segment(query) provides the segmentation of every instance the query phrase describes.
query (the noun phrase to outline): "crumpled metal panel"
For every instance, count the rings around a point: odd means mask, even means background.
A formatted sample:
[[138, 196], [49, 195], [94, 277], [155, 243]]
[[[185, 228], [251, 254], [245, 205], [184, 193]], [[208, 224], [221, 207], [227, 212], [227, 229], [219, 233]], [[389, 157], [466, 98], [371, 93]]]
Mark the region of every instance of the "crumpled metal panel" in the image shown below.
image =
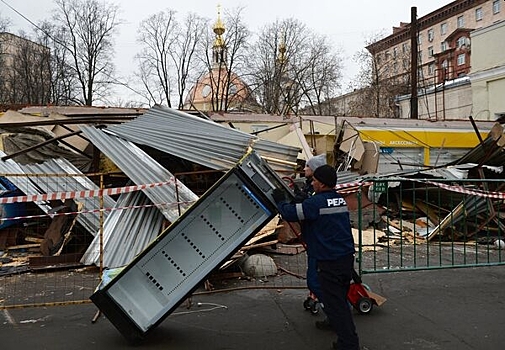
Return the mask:
[[[104, 223], [103, 240], [103, 267], [113, 268], [122, 266], [127, 264], [161, 233], [164, 218], [162, 214], [141, 191], [121, 194], [116, 205], [117, 209], [110, 213]], [[98, 233], [81, 259], [81, 263], [88, 265], [99, 265], [100, 239]], [[136, 209], [129, 209], [132, 207], [136, 207]], [[122, 208], [129, 208], [123, 211]]]
[[[132, 143], [106, 133], [93, 127], [80, 127], [84, 135], [109, 158], [137, 185], [165, 182], [170, 182], [165, 185], [148, 188], [138, 192], [134, 195], [122, 195], [118, 201], [117, 207], [121, 207], [154, 203], [156, 207], [114, 211], [104, 223], [104, 230], [103, 234], [104, 248], [103, 263], [105, 267], [117, 267], [129, 263], [135, 255], [142, 251], [161, 231], [163, 216], [171, 222], [175, 221], [198, 197], [181, 182], [177, 181], [171, 173], [138, 147]], [[99, 264], [99, 257], [100, 243], [97, 235], [81, 259], [81, 263], [86, 265]]]
[[148, 188], [142, 190], [146, 195], [157, 207], [170, 222], [175, 221], [192, 203], [198, 199], [198, 196], [194, 193], [181, 182], [176, 180], [172, 174], [141, 149], [132, 143], [106, 133], [99, 129], [92, 127], [82, 127], [83, 134], [110, 159], [137, 185], [165, 182], [169, 182], [168, 184], [160, 186]]
[[253, 148], [263, 157], [267, 157], [279, 160], [281, 162], [271, 164], [272, 168], [277, 169], [293, 170], [293, 165], [287, 162], [295, 163], [300, 149], [261, 139], [256, 136], [237, 130], [225, 127], [214, 122], [207, 120], [170, 108], [159, 106], [155, 106], [141, 116], [131, 121], [118, 125], [108, 126], [107, 131], [127, 140], [135, 143], [149, 146], [162, 151], [213, 169], [231, 169], [243, 156], [249, 147]]

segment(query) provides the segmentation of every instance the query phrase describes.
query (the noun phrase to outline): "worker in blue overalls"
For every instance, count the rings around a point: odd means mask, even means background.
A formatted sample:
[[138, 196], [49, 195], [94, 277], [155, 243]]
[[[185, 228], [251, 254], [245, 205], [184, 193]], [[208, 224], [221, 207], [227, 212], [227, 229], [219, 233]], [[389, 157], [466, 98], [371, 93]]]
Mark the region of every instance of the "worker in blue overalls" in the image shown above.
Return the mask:
[[344, 199], [334, 188], [336, 184], [336, 170], [327, 164], [319, 167], [314, 171], [312, 183], [315, 194], [300, 203], [290, 203], [285, 198], [285, 193], [279, 189], [275, 189], [272, 194], [281, 215], [286, 221], [297, 221], [301, 222], [302, 239], [306, 242], [308, 255], [315, 258], [317, 269], [317, 278], [320, 285], [320, 290], [324, 303], [324, 310], [329, 320], [331, 327], [337, 334], [337, 339], [333, 344], [333, 349], [346, 350], [359, 350], [359, 340], [353, 318], [351, 309], [347, 300], [347, 296], [354, 268], [354, 242], [351, 230], [348, 208]]
[[[319, 283], [317, 279], [316, 259], [307, 252], [307, 273], [306, 271], [307, 284], [310, 294], [304, 302], [304, 307], [314, 313], [317, 313], [317, 302], [324, 308], [324, 304], [321, 296]], [[305, 183], [302, 189], [297, 193], [295, 193], [295, 202], [301, 202], [314, 194], [314, 189], [312, 185], [313, 175], [314, 171], [319, 167], [326, 164], [326, 154], [322, 154], [313, 157], [308, 160], [304, 169]], [[328, 328], [329, 324], [327, 318], [323, 321], [316, 322], [316, 326], [323, 329]]]

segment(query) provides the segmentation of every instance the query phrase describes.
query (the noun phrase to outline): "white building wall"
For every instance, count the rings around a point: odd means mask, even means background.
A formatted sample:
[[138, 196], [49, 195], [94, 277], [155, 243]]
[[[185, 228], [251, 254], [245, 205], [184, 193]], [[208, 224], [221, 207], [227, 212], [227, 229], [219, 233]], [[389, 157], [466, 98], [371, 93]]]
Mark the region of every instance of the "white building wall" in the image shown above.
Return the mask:
[[471, 33], [472, 48], [472, 69], [470, 76], [472, 89], [473, 109], [473, 115], [476, 120], [496, 120], [496, 113], [505, 113], [505, 50], [503, 44], [503, 38], [505, 38], [505, 21], [501, 21], [489, 27], [478, 30]]
[[[418, 99], [418, 113], [419, 119], [438, 120], [467, 120], [472, 113], [473, 109], [472, 102], [472, 90], [469, 79], [466, 80], [446, 82], [445, 86], [438, 85], [436, 92], [432, 89], [428, 90], [424, 93], [419, 94]], [[400, 111], [400, 118], [410, 118], [410, 95], [399, 99]]]

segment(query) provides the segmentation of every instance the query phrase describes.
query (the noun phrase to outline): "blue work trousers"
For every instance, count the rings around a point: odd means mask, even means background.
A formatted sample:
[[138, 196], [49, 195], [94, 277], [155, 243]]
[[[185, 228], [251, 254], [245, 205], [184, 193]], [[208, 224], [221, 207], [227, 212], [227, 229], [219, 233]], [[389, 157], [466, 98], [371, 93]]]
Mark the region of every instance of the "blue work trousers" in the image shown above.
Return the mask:
[[317, 270], [317, 260], [311, 256], [307, 255], [307, 272], [306, 276], [307, 286], [310, 292], [314, 294], [320, 303], [324, 305], [321, 294], [321, 289], [318, 277]]

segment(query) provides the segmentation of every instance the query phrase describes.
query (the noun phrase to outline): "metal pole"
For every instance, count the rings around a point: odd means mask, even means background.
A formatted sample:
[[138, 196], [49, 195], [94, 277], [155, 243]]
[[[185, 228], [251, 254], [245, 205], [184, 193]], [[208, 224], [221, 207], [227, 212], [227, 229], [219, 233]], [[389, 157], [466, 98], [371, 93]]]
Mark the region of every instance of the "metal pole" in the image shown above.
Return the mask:
[[410, 103], [411, 113], [411, 119], [418, 119], [418, 102], [417, 85], [418, 57], [417, 29], [417, 7], [411, 7], [411, 26], [410, 30], [411, 40], [411, 99]]

